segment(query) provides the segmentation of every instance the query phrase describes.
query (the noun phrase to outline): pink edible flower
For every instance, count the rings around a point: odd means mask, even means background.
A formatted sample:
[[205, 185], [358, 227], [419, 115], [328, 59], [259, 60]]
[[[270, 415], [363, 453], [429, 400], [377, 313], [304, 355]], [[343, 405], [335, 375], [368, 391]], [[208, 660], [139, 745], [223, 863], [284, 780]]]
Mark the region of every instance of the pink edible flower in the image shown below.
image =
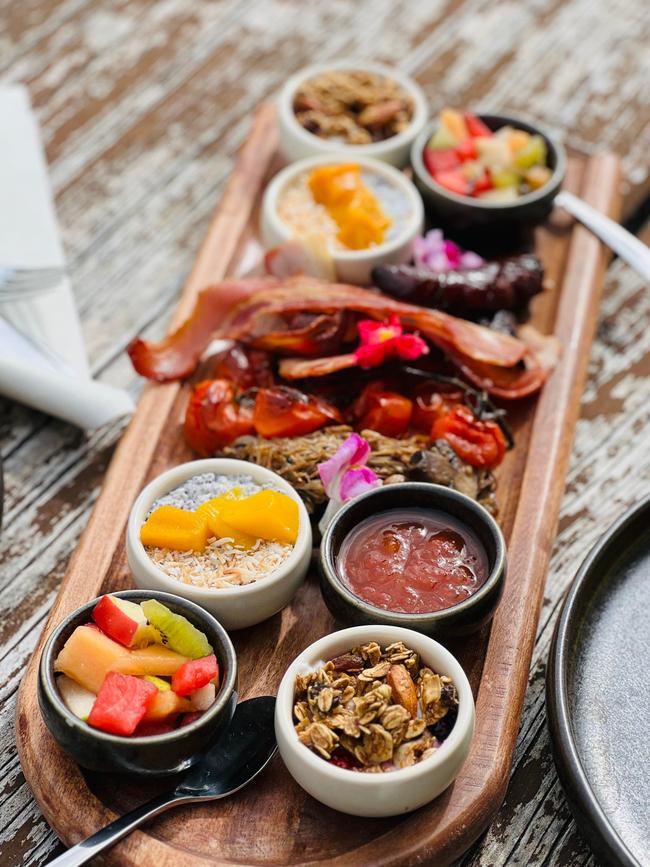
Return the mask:
[[366, 440], [356, 433], [352, 433], [338, 448], [332, 457], [325, 461], [318, 464], [318, 471], [326, 493], [330, 499], [345, 501], [352, 498], [381, 483], [376, 474], [365, 465], [370, 453], [370, 446]]
[[424, 236], [416, 239], [414, 243], [414, 261], [416, 266], [439, 272], [478, 267], [485, 262], [478, 254], [471, 251], [463, 251], [453, 241], [445, 240], [441, 229], [432, 229]]
[[352, 433], [338, 448], [332, 457], [318, 465], [319, 474], [329, 500], [326, 510], [319, 524], [320, 529], [323, 534], [332, 518], [344, 503], [382, 484], [381, 479], [369, 468], [365, 464], [370, 453], [370, 447], [367, 441], [356, 433]]
[[389, 358], [398, 357], [404, 360], [413, 360], [428, 353], [429, 349], [425, 341], [416, 334], [405, 334], [402, 326], [397, 316], [392, 315], [387, 322], [378, 322], [374, 320], [362, 320], [357, 324], [361, 343], [353, 353], [358, 365], [365, 369], [377, 366], [383, 363]]

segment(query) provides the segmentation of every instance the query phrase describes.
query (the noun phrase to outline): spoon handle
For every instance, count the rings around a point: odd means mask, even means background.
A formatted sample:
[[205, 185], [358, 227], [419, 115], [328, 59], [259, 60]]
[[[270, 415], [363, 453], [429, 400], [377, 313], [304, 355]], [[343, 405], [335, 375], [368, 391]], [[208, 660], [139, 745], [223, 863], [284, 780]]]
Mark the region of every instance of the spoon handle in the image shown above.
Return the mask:
[[84, 864], [104, 850], [112, 846], [143, 823], [176, 805], [190, 800], [187, 796], [179, 795], [175, 792], [168, 792], [153, 799], [118, 818], [80, 843], [72, 847], [50, 862], [50, 867], [74, 867]]
[[556, 197], [555, 204], [565, 210], [582, 223], [615, 252], [643, 278], [650, 283], [650, 248], [620, 225], [598, 211], [576, 196], [563, 190]]

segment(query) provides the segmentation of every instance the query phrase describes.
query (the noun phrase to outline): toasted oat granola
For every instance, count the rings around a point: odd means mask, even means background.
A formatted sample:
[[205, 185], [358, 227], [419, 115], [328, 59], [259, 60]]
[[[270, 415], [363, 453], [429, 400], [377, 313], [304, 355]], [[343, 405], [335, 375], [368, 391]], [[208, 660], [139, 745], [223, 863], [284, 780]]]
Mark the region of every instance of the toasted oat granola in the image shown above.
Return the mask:
[[335, 139], [347, 144], [366, 144], [387, 139], [404, 131], [412, 120], [413, 104], [411, 97], [393, 79], [362, 70], [330, 70], [322, 73], [304, 82], [295, 94], [293, 106], [297, 120], [308, 131], [322, 138]]
[[322, 667], [296, 677], [294, 715], [296, 732], [300, 741], [323, 759], [342, 767], [361, 772], [385, 772], [413, 765], [431, 756], [450, 733], [456, 720], [458, 704], [457, 690], [450, 678], [436, 673], [422, 663], [417, 653], [399, 641], [382, 648], [375, 642], [370, 642], [327, 661]]

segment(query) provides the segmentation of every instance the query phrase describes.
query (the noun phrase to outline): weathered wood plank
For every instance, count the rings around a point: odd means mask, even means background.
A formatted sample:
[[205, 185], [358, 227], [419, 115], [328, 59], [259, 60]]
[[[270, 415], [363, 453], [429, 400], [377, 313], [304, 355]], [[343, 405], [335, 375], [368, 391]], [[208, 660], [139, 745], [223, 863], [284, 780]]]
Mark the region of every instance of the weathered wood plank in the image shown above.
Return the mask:
[[[624, 154], [630, 208], [647, 190], [647, 96], [649, 22], [642, 3], [543, 0], [530, 4], [468, 0], [461, 2], [297, 2], [194, 3], [112, 0], [2, 0], [0, 7], [0, 80], [27, 81], [44, 129], [57, 201], [94, 371], [136, 393], [140, 388], [120, 350], [145, 324], [150, 335], [163, 332], [171, 303], [189, 267], [254, 105], [307, 60], [354, 54], [398, 62], [420, 78], [435, 109], [446, 102], [505, 107], [546, 119], [571, 142], [585, 149], [605, 145]], [[549, 752], [543, 720], [543, 669], [557, 604], [586, 549], [615, 517], [648, 486], [650, 466], [638, 433], [647, 422], [649, 355], [646, 333], [650, 312], [639, 282], [618, 263], [611, 268], [600, 336], [596, 343], [544, 606], [509, 797], [491, 832], [465, 863], [486, 865], [511, 860], [559, 865], [590, 864], [588, 853], [550, 787], [542, 797], [525, 785], [531, 767]], [[15, 760], [10, 721], [16, 686], [99, 486], [119, 430], [118, 426], [85, 439], [67, 426], [21, 407], [0, 403], [0, 445], [6, 458], [8, 524], [0, 542], [0, 702], [7, 702], [1, 720], [0, 863], [40, 864], [46, 861], [55, 839], [31, 805]], [[535, 833], [520, 844], [521, 829], [534, 819]], [[535, 849], [548, 834], [554, 851]], [[546, 809], [555, 817], [547, 828], [541, 818]], [[529, 797], [529, 810], [514, 796]]]

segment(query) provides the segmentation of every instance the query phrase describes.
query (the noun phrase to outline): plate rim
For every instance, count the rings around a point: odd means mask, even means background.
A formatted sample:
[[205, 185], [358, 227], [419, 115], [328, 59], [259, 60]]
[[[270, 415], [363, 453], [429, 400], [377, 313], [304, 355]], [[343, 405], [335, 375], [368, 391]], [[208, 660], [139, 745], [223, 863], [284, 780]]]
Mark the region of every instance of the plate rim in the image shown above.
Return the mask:
[[546, 698], [547, 720], [556, 769], [570, 808], [578, 826], [592, 850], [608, 864], [614, 867], [644, 867], [632, 853], [609, 819], [597, 798], [584, 769], [576, 743], [567, 697], [568, 664], [570, 653], [572, 631], [577, 631], [577, 620], [580, 615], [580, 606], [594, 570], [603, 556], [644, 512], [650, 512], [650, 494], [626, 510], [610, 527], [589, 551], [580, 566], [566, 594], [552, 637], [548, 658], [546, 684]]

